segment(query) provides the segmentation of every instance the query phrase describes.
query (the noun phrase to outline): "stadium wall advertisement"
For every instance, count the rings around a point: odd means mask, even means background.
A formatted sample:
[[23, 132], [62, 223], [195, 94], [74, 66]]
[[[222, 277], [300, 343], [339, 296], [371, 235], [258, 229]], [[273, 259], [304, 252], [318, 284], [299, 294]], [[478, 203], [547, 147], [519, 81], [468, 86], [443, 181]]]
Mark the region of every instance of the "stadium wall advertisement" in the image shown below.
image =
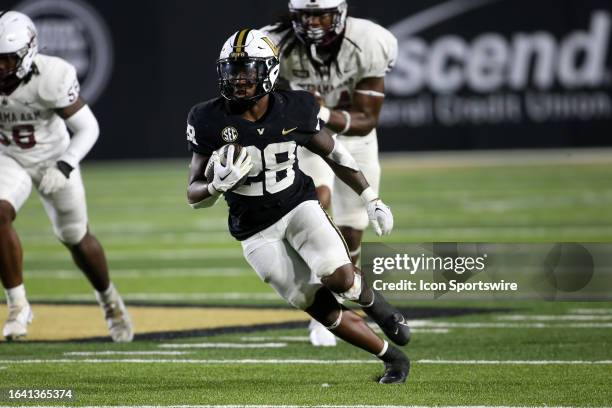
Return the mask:
[[389, 96], [383, 109], [381, 123], [394, 148], [430, 148], [434, 145], [443, 148], [490, 148], [524, 146], [571, 146], [609, 144], [609, 132], [612, 116], [610, 48], [611, 20], [610, 6], [600, 2], [538, 1], [529, 5], [529, 13], [525, 12], [526, 3], [497, 0], [456, 0], [409, 11], [404, 19], [388, 26], [399, 40], [399, 56], [394, 70], [389, 74], [386, 83]]
[[[382, 150], [439, 150], [612, 145], [612, 63], [610, 45], [612, 30], [612, 3], [605, 0], [540, 0], [536, 2], [509, 0], [416, 0], [408, 2], [370, 2], [366, 0], [350, 0], [350, 15], [371, 19], [390, 29], [399, 40], [399, 54], [395, 67], [386, 80], [387, 97], [380, 117], [379, 144]], [[82, 83], [83, 95], [92, 105], [102, 125], [103, 136], [92, 153], [92, 158], [117, 158], [185, 156], [185, 117], [191, 105], [217, 95], [214, 61], [223, 40], [236, 29], [248, 26], [259, 27], [273, 21], [286, 10], [286, 1], [240, 0], [230, 8], [198, 1], [164, 2], [115, 2], [76, 0], [24, 0], [11, 6], [32, 15], [39, 28], [42, 52], [62, 56], [76, 65]]]

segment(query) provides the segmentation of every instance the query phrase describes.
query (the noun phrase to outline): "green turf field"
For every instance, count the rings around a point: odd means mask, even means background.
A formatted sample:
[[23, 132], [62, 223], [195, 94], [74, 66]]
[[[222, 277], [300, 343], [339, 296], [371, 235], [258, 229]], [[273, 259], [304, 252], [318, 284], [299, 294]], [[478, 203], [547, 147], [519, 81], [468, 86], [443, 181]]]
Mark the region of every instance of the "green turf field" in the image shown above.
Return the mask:
[[[398, 301], [414, 324], [413, 342], [405, 348], [414, 363], [409, 381], [405, 386], [378, 386], [374, 381], [383, 366], [365, 353], [341, 343], [336, 349], [311, 348], [307, 339], [306, 318], [292, 314], [270, 288], [263, 284], [242, 258], [240, 245], [227, 234], [225, 204], [210, 210], [193, 211], [185, 204], [186, 161], [121, 162], [86, 164], [83, 170], [87, 190], [91, 229], [105, 247], [116, 286], [141, 320], [136, 319], [137, 342], [120, 346], [100, 339], [101, 332], [78, 332], [78, 308], [70, 315], [76, 331], [61, 334], [80, 341], [31, 341], [27, 343], [0, 343], [0, 405], [262, 405], [285, 406], [320, 405], [475, 406], [612, 406], [612, 303], [590, 303], [439, 301]], [[421, 242], [444, 241], [473, 242], [612, 242], [612, 160], [590, 163], [534, 163], [519, 165], [504, 160], [485, 166], [469, 160], [457, 164], [442, 157], [420, 164], [396, 157], [383, 162], [382, 198], [393, 208], [397, 228], [384, 242]], [[36, 317], [31, 330], [46, 328], [40, 334], [62, 331], [62, 315], [52, 313], [57, 304], [85, 305], [94, 303], [92, 291], [69, 259], [69, 255], [54, 238], [38, 199], [33, 194], [15, 222], [25, 250], [26, 286]], [[73, 389], [75, 400], [18, 401], [7, 398], [7, 389]], [[101, 311], [83, 311], [83, 321], [103, 326]], [[271, 321], [239, 320], [255, 310], [271, 314]], [[379, 241], [370, 231], [365, 240]], [[171, 317], [160, 314], [168, 308]]]

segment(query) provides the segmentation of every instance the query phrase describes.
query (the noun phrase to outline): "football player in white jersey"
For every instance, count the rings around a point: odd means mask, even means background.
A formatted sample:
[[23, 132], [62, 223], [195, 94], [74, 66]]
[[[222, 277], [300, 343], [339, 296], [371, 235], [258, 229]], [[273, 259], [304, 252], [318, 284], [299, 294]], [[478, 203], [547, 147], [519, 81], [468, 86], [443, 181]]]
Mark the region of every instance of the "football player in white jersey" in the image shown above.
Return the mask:
[[97, 140], [99, 129], [95, 116], [79, 95], [79, 85], [74, 67], [62, 59], [37, 53], [37, 30], [28, 16], [14, 11], [0, 11], [0, 277], [5, 290], [8, 307], [8, 318], [3, 328], [3, 335], [8, 341], [23, 338], [33, 317], [32, 310], [27, 300], [23, 280], [23, 256], [20, 241], [12, 224], [19, 210], [27, 199], [33, 186], [37, 189], [56, 236], [70, 251], [74, 261], [87, 277], [95, 289], [96, 298], [102, 307], [113, 340], [119, 342], [132, 341], [133, 331], [129, 316], [122, 300], [110, 280], [104, 251], [97, 239], [89, 233], [84, 189], [78, 165]]
[[[289, 0], [289, 19], [264, 28], [281, 50], [281, 62], [280, 79], [292, 89], [303, 89], [311, 92], [317, 96], [321, 105], [320, 115], [327, 127], [338, 134], [337, 139], [344, 144], [355, 159], [372, 188], [378, 194], [381, 170], [379, 165], [376, 126], [384, 98], [384, 76], [394, 65], [397, 54], [397, 40], [388, 30], [368, 20], [347, 16], [347, 4], [345, 0]], [[368, 224], [366, 209], [357, 195], [347, 185], [337, 178], [323, 160], [304, 149], [299, 149], [300, 167], [313, 178], [317, 189], [318, 198], [324, 207], [328, 208], [330, 201], [334, 219], [347, 243], [353, 263], [357, 264], [360, 253], [363, 233]], [[335, 345], [335, 339], [314, 322], [311, 326], [311, 342], [315, 345]]]

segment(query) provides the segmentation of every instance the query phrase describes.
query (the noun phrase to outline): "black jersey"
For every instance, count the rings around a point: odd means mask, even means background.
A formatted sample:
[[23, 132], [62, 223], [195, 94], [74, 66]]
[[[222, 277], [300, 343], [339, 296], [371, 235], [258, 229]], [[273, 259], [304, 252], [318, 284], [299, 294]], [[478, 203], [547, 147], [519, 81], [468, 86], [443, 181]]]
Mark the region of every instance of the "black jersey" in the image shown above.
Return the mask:
[[322, 126], [318, 119], [319, 105], [310, 93], [302, 91], [276, 91], [269, 94], [269, 106], [267, 112], [258, 121], [252, 122], [245, 119], [239, 114], [233, 114], [227, 108], [225, 99], [220, 97], [195, 105], [189, 112], [187, 134], [189, 150], [208, 156], [227, 143], [236, 143], [246, 147], [252, 159], [253, 167], [245, 183], [232, 191], [224, 194], [229, 207], [229, 216], [228, 221], [230, 233], [238, 240], [243, 240], [273, 224], [302, 202], [317, 199], [316, 193], [312, 179], [299, 169], [296, 154], [297, 145], [306, 145]]

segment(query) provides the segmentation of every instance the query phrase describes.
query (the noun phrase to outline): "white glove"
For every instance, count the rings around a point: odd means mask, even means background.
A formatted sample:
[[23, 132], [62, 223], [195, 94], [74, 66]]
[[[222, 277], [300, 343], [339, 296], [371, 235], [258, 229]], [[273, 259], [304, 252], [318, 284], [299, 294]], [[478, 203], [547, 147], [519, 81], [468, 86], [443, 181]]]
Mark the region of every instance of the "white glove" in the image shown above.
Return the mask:
[[69, 179], [54, 165], [45, 169], [41, 180], [39, 186], [39, 191], [43, 194], [47, 195], [52, 194], [65, 187]]
[[379, 236], [390, 234], [393, 227], [394, 222], [392, 213], [389, 207], [380, 200], [375, 194], [372, 189], [368, 187], [361, 195], [362, 200], [365, 202], [369, 220], [375, 232]]
[[204, 174], [207, 180], [210, 180], [211, 182], [214, 177], [214, 166], [216, 162], [219, 162], [220, 158], [218, 153], [217, 151], [213, 151], [211, 156], [205, 168]]
[[233, 145], [228, 148], [226, 164], [224, 167], [218, 158], [214, 160], [214, 177], [212, 182], [212, 186], [217, 192], [221, 192], [223, 193], [230, 190], [245, 176], [249, 173], [253, 165], [250, 157], [245, 148], [242, 149], [236, 161], [239, 164], [235, 165], [233, 161], [234, 149]]
[[390, 208], [379, 199], [377, 199], [368, 203], [367, 210], [369, 219], [375, 231], [378, 236], [390, 234], [393, 227], [394, 220]]

